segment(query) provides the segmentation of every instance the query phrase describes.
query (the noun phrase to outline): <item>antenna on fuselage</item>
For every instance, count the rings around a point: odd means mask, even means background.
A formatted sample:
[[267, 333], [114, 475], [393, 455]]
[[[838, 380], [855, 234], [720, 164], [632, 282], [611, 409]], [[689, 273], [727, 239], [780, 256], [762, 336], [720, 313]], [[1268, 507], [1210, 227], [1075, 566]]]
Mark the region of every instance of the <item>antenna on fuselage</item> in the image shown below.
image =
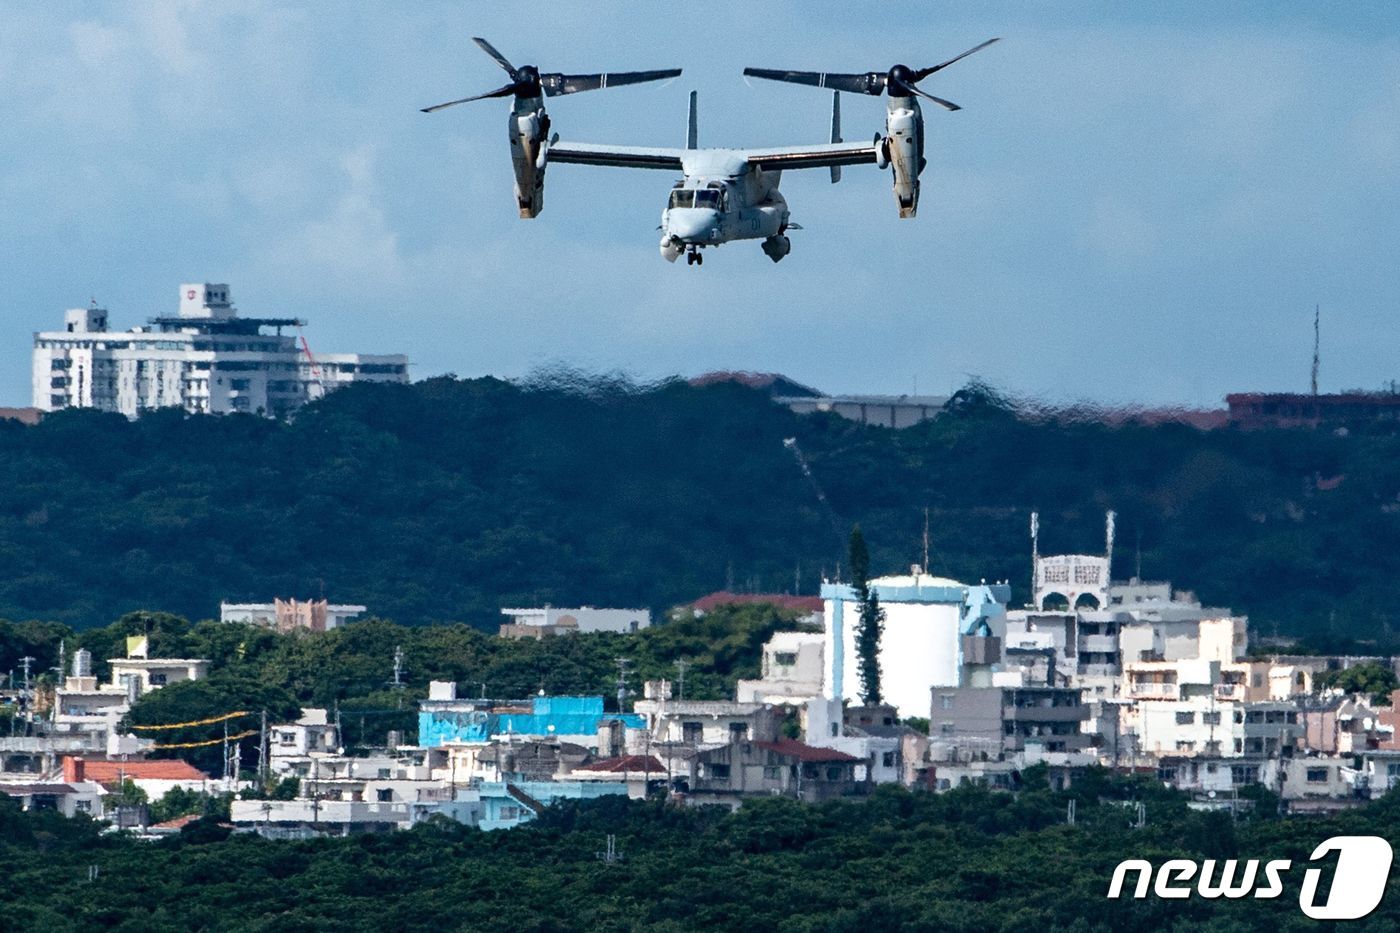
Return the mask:
[[689, 99], [687, 141], [686, 149], [698, 149], [698, 127], [697, 106], [698, 92], [692, 89]]

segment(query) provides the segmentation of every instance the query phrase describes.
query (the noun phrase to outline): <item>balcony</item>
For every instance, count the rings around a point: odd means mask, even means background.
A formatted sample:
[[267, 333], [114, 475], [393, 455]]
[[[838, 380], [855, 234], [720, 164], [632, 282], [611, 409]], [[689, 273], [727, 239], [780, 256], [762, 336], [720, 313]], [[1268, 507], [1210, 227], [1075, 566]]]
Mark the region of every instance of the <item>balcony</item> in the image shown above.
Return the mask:
[[1245, 701], [1246, 686], [1241, 683], [1222, 683], [1215, 685], [1214, 690], [1215, 699], [1219, 701]]
[[1111, 635], [1082, 635], [1078, 646], [1081, 653], [1117, 653], [1119, 649], [1119, 640], [1117, 636]]
[[1140, 681], [1130, 681], [1127, 690], [1128, 697], [1135, 699], [1155, 699], [1176, 700], [1180, 698], [1180, 687], [1178, 683], [1172, 682]]
[[1089, 711], [1087, 707], [1080, 705], [1046, 706], [1032, 705], [1030, 706], [1008, 706], [1003, 708], [1003, 720], [1008, 722], [1025, 723], [1058, 723], [1084, 721], [1088, 719]]

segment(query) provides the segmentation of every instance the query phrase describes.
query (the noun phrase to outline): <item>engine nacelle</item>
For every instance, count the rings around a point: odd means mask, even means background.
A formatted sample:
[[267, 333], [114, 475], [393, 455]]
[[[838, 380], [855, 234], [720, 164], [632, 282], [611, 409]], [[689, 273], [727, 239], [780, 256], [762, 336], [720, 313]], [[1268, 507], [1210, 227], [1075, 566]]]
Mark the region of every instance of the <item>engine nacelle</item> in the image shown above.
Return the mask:
[[546, 161], [544, 157], [550, 122], [541, 98], [523, 100], [517, 99], [509, 120], [508, 133], [515, 180], [515, 194], [521, 218], [533, 218], [542, 210]]
[[[892, 171], [894, 193], [901, 218], [914, 217], [917, 210], [919, 191], [919, 175], [924, 165], [922, 117], [917, 104], [909, 99], [890, 98], [887, 114], [887, 134], [884, 141], [885, 156]], [[897, 105], [897, 101], [909, 101], [908, 106]]]
[[791, 247], [790, 239], [785, 235], [780, 234], [766, 238], [761, 245], [761, 249], [775, 264], [790, 253]]

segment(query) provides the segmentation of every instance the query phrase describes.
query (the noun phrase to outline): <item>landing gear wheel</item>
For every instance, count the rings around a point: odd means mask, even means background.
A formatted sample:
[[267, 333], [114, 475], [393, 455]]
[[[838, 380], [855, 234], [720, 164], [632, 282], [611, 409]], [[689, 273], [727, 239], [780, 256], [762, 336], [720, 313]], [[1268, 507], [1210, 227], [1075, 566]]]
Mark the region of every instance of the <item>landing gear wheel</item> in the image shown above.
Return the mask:
[[697, 253], [695, 254], [696, 264], [699, 265], [703, 265], [703, 254]]

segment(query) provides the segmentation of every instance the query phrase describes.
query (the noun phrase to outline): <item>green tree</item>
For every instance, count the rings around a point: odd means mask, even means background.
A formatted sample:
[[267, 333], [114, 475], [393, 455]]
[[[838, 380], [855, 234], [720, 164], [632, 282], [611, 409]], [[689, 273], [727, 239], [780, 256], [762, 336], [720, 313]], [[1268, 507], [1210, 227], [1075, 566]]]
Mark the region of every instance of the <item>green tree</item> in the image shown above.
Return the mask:
[[855, 525], [852, 530], [849, 541], [849, 558], [852, 575], [852, 586], [855, 591], [859, 608], [859, 619], [856, 639], [861, 700], [865, 705], [878, 705], [881, 701], [881, 675], [879, 663], [880, 639], [883, 631], [884, 613], [878, 602], [878, 596], [869, 587], [869, 553], [860, 525]]
[[1317, 677], [1316, 685], [1319, 689], [1338, 688], [1349, 694], [1368, 694], [1376, 703], [1389, 703], [1391, 694], [1400, 684], [1393, 669], [1387, 666], [1374, 662], [1366, 662], [1342, 670], [1325, 672]]

